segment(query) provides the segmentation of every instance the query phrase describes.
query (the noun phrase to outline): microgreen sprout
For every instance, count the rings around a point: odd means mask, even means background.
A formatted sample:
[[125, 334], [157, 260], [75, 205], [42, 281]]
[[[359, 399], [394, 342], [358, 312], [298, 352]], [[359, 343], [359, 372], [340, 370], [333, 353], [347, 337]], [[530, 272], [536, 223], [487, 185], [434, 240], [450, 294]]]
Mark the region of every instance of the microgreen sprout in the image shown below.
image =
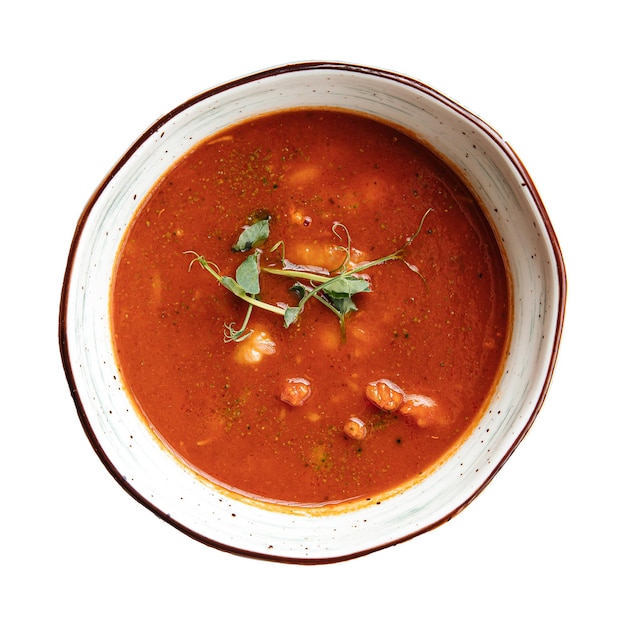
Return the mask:
[[[322, 267], [293, 264], [285, 257], [285, 242], [280, 241], [271, 247], [270, 252], [281, 251], [281, 267], [260, 265], [261, 251], [256, 247], [237, 268], [234, 278], [222, 275], [217, 265], [192, 251], [187, 252], [195, 255], [190, 267], [196, 262], [213, 276], [221, 285], [248, 304], [244, 320], [238, 329], [233, 322], [225, 324], [224, 340], [239, 342], [249, 337], [253, 331], [248, 326], [253, 309], [257, 307], [283, 317], [285, 327], [291, 326], [300, 316], [309, 300], [316, 299], [336, 315], [339, 321], [341, 336], [345, 340], [345, 330], [346, 316], [357, 309], [353, 296], [371, 291], [370, 279], [363, 274], [371, 268], [391, 261], [400, 260], [413, 272], [421, 276], [419, 269], [404, 259], [405, 252], [420, 232], [426, 217], [432, 209], [428, 209], [421, 219], [417, 230], [407, 238], [403, 246], [390, 254], [371, 261], [353, 263], [351, 256], [351, 238], [347, 227], [338, 221], [333, 224], [332, 231], [345, 244], [339, 247], [346, 254], [339, 267], [333, 270]], [[261, 290], [259, 277], [261, 272], [297, 280], [288, 289], [299, 297], [297, 306], [275, 305], [263, 301], [260, 296]], [[233, 252], [246, 252], [269, 239], [269, 218], [255, 223], [244, 230], [232, 248]]]

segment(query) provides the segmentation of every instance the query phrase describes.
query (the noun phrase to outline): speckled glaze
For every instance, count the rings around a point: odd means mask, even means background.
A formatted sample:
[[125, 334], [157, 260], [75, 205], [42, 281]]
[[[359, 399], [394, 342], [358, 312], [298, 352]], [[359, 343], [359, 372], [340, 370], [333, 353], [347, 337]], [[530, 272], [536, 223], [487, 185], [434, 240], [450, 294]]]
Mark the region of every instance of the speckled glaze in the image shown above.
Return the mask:
[[[481, 120], [428, 86], [398, 74], [365, 67], [332, 63], [307, 63], [280, 67], [245, 77], [196, 96], [156, 122], [130, 148], [96, 190], [79, 221], [69, 255], [60, 308], [60, 347], [67, 378], [83, 427], [99, 457], [119, 483], [140, 502], [175, 527], [206, 544], [247, 556], [288, 562], [321, 563], [352, 558], [406, 540], [437, 526], [457, 514], [484, 488], [527, 433], [543, 402], [555, 365], [565, 310], [566, 284], [564, 266], [558, 243], [540, 198], [522, 163], [498, 134]], [[382, 500], [336, 510], [269, 507], [229, 494], [196, 475], [166, 450], [136, 413], [135, 408], [122, 387], [115, 360], [109, 322], [109, 288], [117, 252], [128, 223], [146, 195], [165, 170], [197, 142], [245, 118], [280, 109], [302, 106], [336, 107], [369, 114], [404, 129], [442, 156], [462, 177], [482, 203], [501, 242], [509, 265], [513, 291], [513, 315], [510, 353], [497, 389], [478, 426], [464, 443], [424, 480]]]

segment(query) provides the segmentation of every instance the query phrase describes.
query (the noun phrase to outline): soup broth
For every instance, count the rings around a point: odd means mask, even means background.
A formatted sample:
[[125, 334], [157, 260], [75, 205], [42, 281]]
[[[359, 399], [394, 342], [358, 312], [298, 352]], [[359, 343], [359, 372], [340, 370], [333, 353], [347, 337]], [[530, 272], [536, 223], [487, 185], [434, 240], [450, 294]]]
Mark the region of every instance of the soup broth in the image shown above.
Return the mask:
[[[141, 204], [120, 248], [111, 293], [111, 319], [117, 359], [124, 384], [151, 428], [183, 461], [217, 484], [264, 501], [316, 505], [375, 497], [417, 480], [468, 436], [498, 380], [508, 340], [510, 308], [506, 266], [490, 224], [469, 189], [447, 165], [423, 145], [394, 128], [363, 116], [339, 111], [302, 109], [262, 116], [230, 128], [196, 145], [172, 167]], [[257, 277], [258, 293], [248, 284]]]

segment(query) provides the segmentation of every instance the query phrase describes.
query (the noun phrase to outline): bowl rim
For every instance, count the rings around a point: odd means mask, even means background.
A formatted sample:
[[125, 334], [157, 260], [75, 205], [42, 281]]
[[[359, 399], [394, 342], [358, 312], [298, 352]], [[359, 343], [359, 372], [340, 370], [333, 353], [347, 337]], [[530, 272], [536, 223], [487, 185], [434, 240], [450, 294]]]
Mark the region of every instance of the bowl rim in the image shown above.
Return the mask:
[[[420, 81], [397, 72], [352, 63], [321, 61], [308, 61], [280, 65], [249, 74], [207, 89], [188, 99], [156, 120], [134, 141], [102, 180], [88, 200], [79, 217], [70, 246], [60, 294], [58, 329], [58, 339], [62, 365], [81, 425], [92, 447], [110, 474], [128, 494], [158, 517], [193, 539], [222, 551], [267, 561], [304, 564], [318, 564], [342, 561], [362, 556], [408, 540], [433, 529], [452, 519], [470, 504], [487, 486], [510, 457], [529, 431], [542, 407], [552, 380], [563, 331], [567, 294], [567, 277], [561, 248], [545, 207], [527, 170], [515, 152], [499, 133], [479, 117], [440, 92]], [[517, 170], [540, 215], [548, 237], [548, 242], [556, 262], [555, 272], [559, 299], [555, 304], [556, 312], [553, 345], [545, 377], [536, 402], [522, 428], [502, 458], [489, 469], [488, 475], [466, 499], [446, 516], [424, 527], [406, 533], [398, 540], [377, 545], [365, 550], [326, 558], [291, 557], [254, 552], [219, 542], [189, 528], [182, 522], [174, 519], [130, 485], [103, 449], [95, 433], [77, 388], [69, 352], [67, 319], [70, 293], [70, 279], [79, 242], [88, 219], [101, 194], [138, 149], [166, 123], [197, 103], [234, 88], [267, 78], [292, 73], [317, 71], [344, 72], [369, 75], [402, 84], [425, 94], [466, 119], [484, 132]]]

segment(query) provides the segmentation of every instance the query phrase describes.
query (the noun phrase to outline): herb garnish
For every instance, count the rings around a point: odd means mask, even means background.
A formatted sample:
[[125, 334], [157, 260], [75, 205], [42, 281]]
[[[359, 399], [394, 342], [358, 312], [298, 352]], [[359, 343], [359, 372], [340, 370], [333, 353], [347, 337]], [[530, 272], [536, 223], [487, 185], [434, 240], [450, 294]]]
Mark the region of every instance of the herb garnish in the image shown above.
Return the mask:
[[[283, 317], [285, 327], [289, 327], [299, 318], [307, 303], [312, 298], [320, 302], [336, 315], [339, 321], [341, 335], [344, 340], [346, 316], [357, 309], [353, 296], [371, 291], [370, 278], [362, 274], [371, 268], [395, 260], [400, 260], [412, 271], [421, 276], [419, 270], [403, 258], [405, 252], [420, 232], [426, 217], [432, 209], [428, 209], [423, 216], [417, 229], [397, 251], [374, 260], [354, 264], [351, 258], [351, 238], [346, 226], [338, 222], [333, 225], [332, 232], [346, 244], [340, 248], [344, 253], [344, 259], [339, 267], [332, 270], [323, 267], [303, 266], [292, 263], [285, 256], [285, 245], [281, 240], [271, 248], [270, 252], [281, 250], [281, 267], [260, 265], [261, 250], [255, 249], [236, 269], [235, 278], [222, 275], [217, 265], [194, 252], [188, 252], [195, 255], [190, 267], [196, 262], [213, 276], [221, 285], [248, 304], [245, 317], [240, 327], [236, 329], [234, 321], [225, 325], [224, 341], [244, 341], [254, 330], [247, 328], [254, 306]], [[288, 289], [299, 297], [297, 306], [276, 305], [265, 302], [260, 298], [260, 272], [282, 276], [297, 280]], [[259, 220], [243, 230], [237, 241], [232, 247], [233, 252], [247, 252], [269, 239], [269, 218]]]
[[233, 252], [245, 252], [262, 243], [269, 238], [269, 219], [262, 219], [255, 222], [243, 230], [237, 241], [231, 248]]

